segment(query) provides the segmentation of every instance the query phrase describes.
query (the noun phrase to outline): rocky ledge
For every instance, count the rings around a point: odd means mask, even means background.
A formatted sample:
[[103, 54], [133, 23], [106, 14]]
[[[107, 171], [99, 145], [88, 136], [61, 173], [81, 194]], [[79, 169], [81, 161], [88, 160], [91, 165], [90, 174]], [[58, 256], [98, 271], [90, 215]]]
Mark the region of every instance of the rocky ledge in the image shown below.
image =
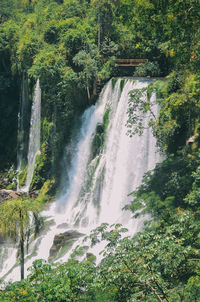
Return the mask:
[[25, 195], [25, 193], [23, 192], [19, 192], [11, 190], [1, 189], [0, 192], [0, 203], [6, 200], [13, 199], [17, 199], [23, 195]]

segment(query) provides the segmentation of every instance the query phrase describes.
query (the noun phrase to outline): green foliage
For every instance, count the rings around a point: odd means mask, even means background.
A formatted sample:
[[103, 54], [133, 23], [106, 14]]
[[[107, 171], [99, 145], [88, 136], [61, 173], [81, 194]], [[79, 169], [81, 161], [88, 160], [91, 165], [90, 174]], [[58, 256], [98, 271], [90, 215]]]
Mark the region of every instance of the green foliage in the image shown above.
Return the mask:
[[94, 158], [95, 158], [97, 154], [101, 154], [100, 153], [104, 144], [104, 139], [105, 133], [104, 135], [104, 130], [101, 124], [99, 125], [97, 125], [95, 134], [92, 142], [91, 153], [91, 157]]
[[109, 57], [116, 56], [118, 53], [119, 46], [113, 41], [110, 38], [106, 37], [103, 42], [101, 46], [101, 52], [105, 57]]
[[[126, 230], [120, 224], [109, 227], [106, 223], [91, 232], [90, 238], [92, 246], [101, 241], [105, 241], [106, 245], [103, 251], [102, 260], [99, 265], [95, 265], [93, 258], [87, 257], [80, 262], [74, 258], [70, 259], [64, 264], [48, 264], [40, 260], [35, 261], [26, 280], [8, 285], [5, 291], [0, 292], [0, 296], [3, 301], [73, 301], [107, 301], [141, 301], [141, 299], [146, 299], [143, 301], [182, 301], [187, 302], [188, 297], [193, 297], [194, 301], [198, 301], [199, 285], [199, 269], [197, 256], [199, 245], [199, 240], [197, 241], [199, 226], [199, 220], [191, 212], [187, 212], [175, 214], [169, 224], [162, 226], [151, 228], [137, 234], [134, 238], [124, 237]], [[79, 255], [78, 250], [74, 254]]]
[[41, 206], [36, 202], [30, 199], [26, 198], [21, 198], [14, 200], [14, 199], [4, 202], [0, 205], [1, 221], [0, 225], [1, 231], [2, 233], [7, 235], [14, 239], [16, 242], [18, 238], [18, 228], [20, 224], [20, 211], [23, 217], [24, 228], [29, 227], [30, 220], [30, 216], [28, 214], [29, 210], [35, 213], [37, 213], [41, 210]]
[[[24, 277], [24, 246], [27, 238], [29, 240], [31, 227], [35, 226], [34, 227], [35, 235], [39, 230], [39, 223], [38, 214], [41, 209], [41, 205], [35, 201], [27, 198], [23, 198], [16, 199], [12, 199], [8, 201], [4, 201], [0, 206], [0, 213], [1, 217], [0, 226], [0, 231], [3, 235], [8, 237], [12, 239], [19, 244], [20, 263], [21, 273], [21, 279], [25, 278]], [[30, 213], [34, 214], [33, 215], [33, 220], [34, 222], [32, 226], [31, 222]]]
[[58, 30], [56, 26], [52, 24], [46, 29], [46, 31], [44, 33], [44, 41], [50, 44], [53, 44], [57, 42], [58, 34]]
[[[131, 138], [134, 134], [139, 133], [137, 134], [142, 135], [144, 129], [148, 127], [152, 127], [156, 122], [156, 116], [154, 112], [154, 107], [157, 101], [157, 100], [152, 99], [148, 92], [147, 94], [148, 88], [143, 88], [141, 89], [135, 89], [129, 92], [130, 97], [128, 101], [128, 109], [127, 113], [128, 115], [128, 119], [126, 125], [128, 129], [128, 134]], [[150, 118], [148, 124], [149, 125], [144, 125], [144, 118], [147, 113], [150, 114]]]
[[113, 74], [114, 74], [116, 69], [115, 66], [115, 57], [110, 57], [103, 65], [101, 69], [98, 74], [98, 77], [102, 80], [108, 80], [112, 75]]
[[31, 273], [26, 281], [15, 283], [8, 289], [7, 295], [5, 295], [6, 301], [64, 301], [68, 302], [73, 301], [86, 301], [86, 299], [92, 300], [94, 295], [90, 287], [90, 283], [92, 283], [93, 277], [94, 272], [92, 271], [94, 266], [92, 262], [86, 260], [80, 263], [76, 260], [71, 260], [67, 263], [59, 266], [55, 265], [50, 265], [45, 263], [41, 260], [35, 261], [31, 270]]
[[17, 53], [18, 61], [20, 62], [18, 68], [20, 68], [22, 70], [26, 70], [32, 66], [33, 64], [33, 59], [36, 54], [41, 46], [41, 42], [38, 40], [38, 36], [33, 32], [31, 35], [30, 32], [27, 32], [20, 40], [20, 42], [18, 46]]
[[96, 156], [96, 155], [100, 154], [104, 145], [104, 144], [106, 133], [107, 127], [108, 129], [109, 121], [110, 109], [108, 106], [107, 109], [105, 111], [103, 118], [103, 124], [98, 124], [96, 128], [92, 143], [91, 154], [91, 158], [97, 157]]
[[107, 130], [109, 123], [110, 109], [111, 108], [107, 107], [104, 114], [103, 118], [104, 132]]
[[120, 92], [122, 93], [124, 86], [126, 82], [125, 78], [124, 80], [123, 78], [120, 82]]
[[46, 146], [44, 143], [41, 147], [41, 151], [40, 154], [37, 155], [35, 163], [35, 167], [33, 176], [31, 185], [30, 186], [30, 191], [33, 191], [38, 189], [41, 188], [45, 180], [46, 175], [44, 174], [48, 173], [48, 170], [44, 169], [47, 167], [45, 167], [46, 161], [48, 161], [46, 152], [47, 154]]
[[[145, 76], [166, 75], [173, 69], [178, 68], [172, 86], [177, 86], [179, 69], [187, 69], [194, 75], [198, 73], [199, 55], [199, 33], [198, 28], [199, 12], [196, 0], [172, 2], [162, 1], [134, 1], [130, 0], [112, 1], [85, 0], [81, 1], [70, 0], [62, 1], [35, 1], [22, 0], [8, 1], [2, 0], [0, 18], [0, 69], [10, 75], [1, 75], [1, 92], [5, 97], [1, 99], [3, 118], [7, 110], [7, 99], [12, 109], [13, 119], [10, 125], [10, 133], [16, 129], [20, 83], [15, 80], [20, 79], [23, 72], [27, 72], [32, 81], [40, 76], [43, 96], [43, 115], [49, 122], [53, 122], [57, 146], [70, 135], [70, 131], [62, 130], [53, 120], [52, 111], [56, 111], [59, 117], [66, 107], [65, 118], [59, 124], [66, 129], [70, 128], [75, 111], [85, 108], [88, 102], [87, 96], [93, 100], [93, 84], [96, 79], [106, 80], [116, 74], [115, 57], [130, 58], [148, 58], [149, 62], [138, 67], [136, 73]], [[160, 144], [169, 145], [169, 150], [179, 136], [182, 143], [187, 135], [187, 125], [183, 127], [180, 121], [173, 116], [173, 112], [169, 112], [165, 106], [157, 131], [157, 135]], [[15, 135], [7, 135], [10, 139], [9, 149], [5, 149], [5, 138], [2, 133], [1, 143], [2, 163], [7, 160], [15, 164], [16, 148], [10, 148], [11, 144], [16, 145]], [[185, 83], [186, 90], [197, 89], [198, 77], [188, 79], [191, 84]], [[58, 158], [63, 151], [52, 150], [54, 170], [58, 163]], [[179, 95], [172, 96], [167, 95], [165, 103], [177, 102]], [[163, 127], [164, 119], [169, 119], [169, 124]], [[183, 115], [188, 109], [185, 101], [184, 108]], [[197, 98], [189, 93], [188, 98]], [[15, 74], [15, 77], [11, 76], [11, 72]], [[48, 143], [52, 145], [52, 138]], [[179, 96], [182, 98], [182, 91]]]
[[117, 78], [113, 78], [111, 79], [112, 89], [114, 89], [117, 82]]
[[153, 77], [157, 77], [161, 75], [161, 72], [159, 66], [157, 62], [146, 62], [148, 63], [143, 63], [138, 65], [136, 68], [135, 73], [134, 71], [134, 76], [139, 77], [146, 77], [148, 76]]
[[[12, 19], [7, 22], [0, 24], [0, 68], [1, 72], [0, 79], [1, 84], [0, 85], [0, 126], [1, 130], [0, 137], [0, 169], [8, 168], [9, 164], [10, 166], [15, 162], [16, 154], [17, 122], [18, 100], [19, 96], [18, 87], [18, 81], [17, 77], [13, 76], [11, 72], [13, 66], [11, 64], [11, 48], [15, 53], [16, 45], [16, 41], [18, 36], [17, 31], [18, 31], [18, 27]], [[5, 5], [5, 3], [2, 4]]]
[[[146, 88], [140, 89], [136, 89], [130, 92], [127, 126], [128, 128], [128, 134], [131, 136], [137, 133], [142, 134], [145, 127], [152, 127], [154, 135], [157, 139], [157, 143], [162, 150], [169, 153], [177, 153], [179, 149], [185, 147], [187, 139], [195, 133], [196, 141], [197, 142], [196, 149], [199, 144], [198, 139], [198, 135], [195, 129], [199, 122], [200, 107], [199, 106], [199, 75], [189, 73], [181, 74], [173, 73], [168, 77], [167, 81], [157, 81]], [[156, 117], [153, 108], [156, 103], [158, 103], [160, 107], [160, 111], [158, 117]], [[148, 125], [144, 125], [143, 118], [146, 113], [150, 114], [150, 120]], [[156, 101], [151, 99], [152, 92], [157, 95]]]
[[176, 80], [173, 76], [166, 83], [166, 87], [164, 88], [162, 101], [160, 103], [161, 107], [155, 131], [155, 134], [158, 140], [158, 142], [163, 149], [169, 152], [177, 152], [177, 147], [184, 147], [186, 143], [187, 138], [191, 136], [194, 133], [196, 124], [198, 123], [200, 110], [199, 105], [199, 86], [198, 81], [199, 75], [187, 74], [186, 72], [184, 80], [182, 80], [180, 75]]
[[[198, 193], [198, 189], [196, 189], [196, 183], [194, 180], [194, 176], [196, 176], [195, 170], [198, 164], [192, 160], [186, 157], [180, 156], [176, 157], [172, 156], [157, 165], [153, 172], [148, 172], [143, 179], [142, 184], [138, 189], [138, 190], [133, 193], [134, 199], [131, 205], [125, 207], [136, 213], [135, 217], [142, 214], [146, 213], [150, 213], [157, 218], [163, 217], [167, 220], [176, 207], [180, 207], [184, 208], [193, 207], [195, 210], [195, 203], [193, 206], [192, 202], [193, 194]], [[191, 190], [191, 195], [186, 196]], [[189, 205], [190, 201], [191, 199], [191, 205]]]
[[55, 184], [55, 179], [50, 179], [52, 180], [48, 180], [44, 182], [42, 188], [41, 186], [40, 192], [37, 198], [37, 202], [38, 202], [42, 204], [45, 202], [52, 200], [52, 199], [55, 195], [55, 189], [56, 191]]
[[[31, 88], [39, 76], [42, 90], [42, 144], [41, 153], [37, 158], [33, 181], [31, 185], [32, 190], [41, 190], [37, 200], [41, 204], [47, 200], [58, 183], [60, 172], [59, 160], [63, 151], [63, 146], [70, 137], [74, 118], [89, 104], [88, 98], [92, 97], [93, 82], [97, 79], [106, 80], [116, 73], [115, 58], [146, 58], [150, 61], [137, 67], [135, 76], [148, 76], [169, 75], [165, 81], [157, 81], [146, 89], [132, 91], [130, 95], [127, 126], [130, 136], [136, 133], [141, 134], [146, 126], [140, 116], [150, 113], [151, 117], [148, 127], [152, 127], [160, 149], [166, 151], [168, 156], [165, 161], [156, 167], [155, 171], [146, 175], [141, 186], [134, 194], [135, 200], [127, 207], [137, 216], [144, 213], [151, 213], [152, 225], [132, 238], [124, 237], [125, 230], [119, 225], [110, 228], [105, 224], [93, 231], [90, 238], [93, 245], [105, 239], [106, 245], [102, 255], [102, 261], [97, 265], [89, 257], [80, 262], [74, 258], [61, 265], [51, 265], [38, 261], [34, 263], [29, 276], [25, 281], [8, 285], [5, 291], [0, 291], [0, 301], [103, 301], [121, 302], [130, 301], [163, 301], [178, 302], [199, 301], [199, 190], [200, 104], [199, 5], [197, 0], [159, 1], [138, 0], [104, 1], [95, 0], [35, 1], [22, 0], [8, 1], [2, 0], [0, 10], [0, 92], [1, 133], [0, 142], [0, 169], [7, 167], [16, 162], [17, 115], [19, 110], [20, 77], [26, 70]], [[33, 202], [21, 200], [0, 204], [1, 230], [18, 240], [30, 229], [28, 211], [37, 211]], [[93, 156], [96, 156], [103, 146], [105, 133], [109, 123], [109, 109], [106, 109], [102, 124], [96, 133], [93, 144]], [[154, 92], [161, 110], [157, 118], [154, 113], [151, 97]], [[23, 212], [23, 219], [24, 230], [20, 227], [20, 211]], [[186, 145], [186, 141], [192, 136], [194, 141], [192, 146]], [[21, 176], [21, 182], [25, 179], [26, 169]], [[113, 89], [116, 81], [112, 80]], [[79, 255], [83, 255], [83, 248]]]
[[21, 187], [25, 185], [26, 184], [26, 180], [28, 167], [27, 165], [24, 170], [19, 173], [18, 176], [19, 186]]
[[80, 51], [74, 56], [73, 61], [75, 64], [81, 67], [82, 67], [82, 71], [79, 72], [79, 76], [80, 82], [82, 82], [83, 87], [86, 87], [88, 93], [88, 97], [90, 100], [90, 90], [92, 79], [94, 79], [97, 75], [97, 62], [95, 56], [97, 56], [97, 49], [91, 49], [90, 52], [87, 52], [83, 50]]
[[184, 201], [190, 206], [195, 209], [199, 207], [200, 201], [200, 167], [199, 165], [196, 171], [192, 173], [193, 179], [194, 177], [194, 181], [192, 185], [192, 189], [188, 195], [186, 197]]

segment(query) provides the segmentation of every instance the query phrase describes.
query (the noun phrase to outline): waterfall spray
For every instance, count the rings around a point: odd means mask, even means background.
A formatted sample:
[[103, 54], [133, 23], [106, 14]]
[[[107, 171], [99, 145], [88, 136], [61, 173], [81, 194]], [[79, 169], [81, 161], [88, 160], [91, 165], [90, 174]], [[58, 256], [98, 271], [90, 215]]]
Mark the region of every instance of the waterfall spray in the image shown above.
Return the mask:
[[38, 78], [36, 85], [34, 93], [33, 101], [32, 105], [31, 116], [30, 128], [29, 137], [28, 158], [28, 167], [27, 171], [26, 184], [22, 189], [23, 191], [28, 192], [32, 180], [35, 164], [35, 162], [36, 158], [40, 151], [40, 134], [41, 114], [41, 91], [39, 82]]
[[[144, 218], [131, 219], [130, 215], [121, 209], [130, 201], [128, 195], [140, 185], [144, 173], [154, 168], [156, 164], [161, 160], [156, 148], [156, 141], [149, 129], [145, 129], [142, 136], [136, 135], [132, 138], [128, 137], [126, 127], [129, 93], [133, 89], [137, 89], [146, 87], [152, 82], [149, 80], [127, 79], [117, 79], [114, 86], [111, 79], [104, 88], [100, 96], [98, 103], [86, 110], [82, 117], [81, 125], [79, 134], [75, 139], [73, 157], [71, 164], [71, 168], [67, 171], [63, 171], [63, 178], [68, 179], [65, 189], [57, 200], [55, 200], [43, 214], [46, 218], [46, 222], [54, 220], [54, 223], [49, 225], [49, 229], [34, 242], [31, 243], [30, 250], [37, 250], [37, 254], [31, 258], [27, 257], [25, 264], [25, 269], [31, 266], [34, 260], [42, 258], [48, 260], [50, 250], [54, 241], [55, 235], [63, 234], [68, 231], [75, 230], [80, 233], [89, 234], [91, 230], [103, 222], [112, 223], [120, 223], [129, 228], [131, 235], [143, 227]], [[15, 280], [18, 268], [14, 268], [7, 279]], [[65, 261], [69, 258], [69, 250], [57, 260]], [[35, 94], [40, 95], [39, 84], [38, 80]], [[144, 123], [148, 124], [149, 116], [144, 116]], [[33, 154], [37, 154], [39, 148]], [[29, 151], [32, 147], [29, 144]], [[155, 98], [154, 94], [151, 98]]]

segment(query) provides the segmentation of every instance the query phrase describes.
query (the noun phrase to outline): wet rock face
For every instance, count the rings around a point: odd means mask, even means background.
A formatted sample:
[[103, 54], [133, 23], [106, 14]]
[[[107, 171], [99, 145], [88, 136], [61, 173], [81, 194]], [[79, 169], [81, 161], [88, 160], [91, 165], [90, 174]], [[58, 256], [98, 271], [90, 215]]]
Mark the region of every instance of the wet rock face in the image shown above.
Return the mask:
[[76, 240], [85, 235], [74, 230], [68, 230], [70, 231], [67, 231], [58, 235], [55, 235], [52, 247], [51, 247], [49, 256], [48, 260], [51, 261], [56, 258], [59, 252], [62, 247], [66, 246], [66, 250], [67, 248], [69, 249]]
[[0, 232], [0, 245], [4, 244], [4, 239], [2, 235], [1, 234]]
[[1, 246], [6, 247], [12, 247], [16, 246], [15, 243], [16, 242], [13, 242], [10, 238], [4, 237], [0, 232], [0, 249], [1, 247]]
[[11, 190], [1, 189], [0, 192], [0, 203], [6, 200], [13, 199], [17, 199], [23, 195], [25, 194], [23, 192], [19, 192]]
[[59, 225], [58, 224], [57, 228], [68, 228], [70, 226], [66, 223], [63, 223]]

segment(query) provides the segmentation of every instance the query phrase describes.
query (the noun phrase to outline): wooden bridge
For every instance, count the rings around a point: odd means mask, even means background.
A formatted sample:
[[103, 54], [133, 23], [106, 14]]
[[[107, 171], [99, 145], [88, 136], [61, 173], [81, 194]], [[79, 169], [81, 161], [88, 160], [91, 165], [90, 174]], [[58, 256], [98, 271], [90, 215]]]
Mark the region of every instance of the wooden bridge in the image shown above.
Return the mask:
[[118, 67], [127, 67], [131, 66], [130, 67], [134, 66], [134, 67], [139, 65], [139, 64], [148, 62], [148, 59], [119, 59], [121, 58], [115, 60], [115, 61]]
[[[141, 59], [143, 58], [137, 59], [130, 59], [126, 58], [122, 59], [123, 58], [117, 58], [115, 61], [117, 69], [118, 69], [117, 74], [114, 76], [133, 76], [133, 71], [135, 66], [136, 68], [139, 64], [148, 62], [148, 59]], [[94, 82], [93, 90], [93, 94], [94, 96], [98, 96], [100, 93], [104, 83], [101, 80], [97, 79]], [[108, 59], [104, 58], [103, 60], [104, 64]]]
[[[126, 59], [117, 58], [116, 60], [115, 58], [115, 62], [118, 68], [119, 67], [135, 67], [142, 63], [144, 63], [148, 62], [148, 59], [130, 59], [126, 58]], [[109, 59], [104, 58], [103, 61], [105, 62]]]

